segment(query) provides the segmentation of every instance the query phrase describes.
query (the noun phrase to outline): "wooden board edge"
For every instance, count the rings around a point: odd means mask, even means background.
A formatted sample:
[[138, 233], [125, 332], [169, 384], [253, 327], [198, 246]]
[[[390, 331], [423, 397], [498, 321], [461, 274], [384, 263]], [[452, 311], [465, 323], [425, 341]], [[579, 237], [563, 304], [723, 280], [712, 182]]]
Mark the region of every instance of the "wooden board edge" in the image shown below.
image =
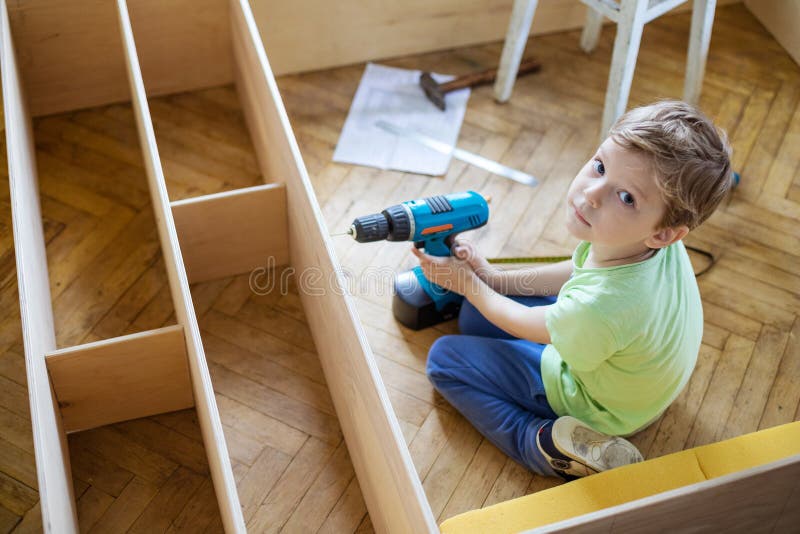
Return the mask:
[[301, 291], [301, 298], [350, 454], [373, 525], [378, 532], [437, 532], [438, 528], [406, 445], [375, 361], [351, 298], [341, 290], [345, 285], [327, 231], [265, 53], [248, 3], [244, 0], [231, 0], [232, 35], [238, 91], [265, 181], [278, 176], [286, 181], [289, 209], [289, 225], [292, 265], [299, 273], [315, 268], [320, 274], [320, 286]]
[[10, 197], [13, 224], [20, 307], [33, 440], [44, 532], [77, 532], [78, 524], [66, 435], [61, 425], [61, 417], [45, 365], [45, 353], [56, 348], [55, 333], [37, 179], [35, 153], [30, 116], [27, 111], [17, 64], [5, 0], [0, 0], [0, 31], [2, 35], [2, 83], [8, 157]]
[[224, 528], [228, 532], [245, 532], [244, 520], [210, 377], [179, 244], [157, 147], [145, 89], [140, 69], [130, 20], [125, 0], [117, 0], [118, 14], [136, 121], [151, 195], [156, 217], [157, 227], [168, 276], [172, 299], [178, 323], [184, 327], [189, 365], [197, 413], [210, 470]]

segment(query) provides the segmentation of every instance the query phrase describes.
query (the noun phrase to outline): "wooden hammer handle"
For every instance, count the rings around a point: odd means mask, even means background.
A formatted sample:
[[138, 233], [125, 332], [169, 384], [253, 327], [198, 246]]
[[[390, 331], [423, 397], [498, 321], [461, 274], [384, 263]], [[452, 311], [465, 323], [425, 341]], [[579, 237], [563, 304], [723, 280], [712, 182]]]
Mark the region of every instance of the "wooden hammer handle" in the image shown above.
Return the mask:
[[[484, 71], [465, 75], [448, 82], [444, 83], [439, 86], [440, 91], [444, 94], [452, 91], [468, 87], [472, 87], [483, 84], [493, 82], [496, 77], [498, 69], [495, 68]], [[535, 60], [528, 60], [520, 64], [518, 69], [517, 76], [537, 71], [541, 69], [541, 64]]]

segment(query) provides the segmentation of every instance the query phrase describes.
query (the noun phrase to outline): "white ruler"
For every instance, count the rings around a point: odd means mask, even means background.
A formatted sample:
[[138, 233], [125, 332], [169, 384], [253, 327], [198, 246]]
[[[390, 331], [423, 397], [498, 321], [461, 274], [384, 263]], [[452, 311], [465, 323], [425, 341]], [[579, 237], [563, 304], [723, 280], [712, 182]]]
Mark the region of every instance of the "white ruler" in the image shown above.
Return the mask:
[[379, 119], [374, 124], [383, 130], [404, 138], [410, 139], [444, 154], [450, 154], [457, 159], [478, 167], [497, 175], [505, 177], [526, 185], [533, 186], [538, 185], [538, 180], [531, 175], [504, 165], [479, 155], [447, 144], [413, 130], [401, 127]]

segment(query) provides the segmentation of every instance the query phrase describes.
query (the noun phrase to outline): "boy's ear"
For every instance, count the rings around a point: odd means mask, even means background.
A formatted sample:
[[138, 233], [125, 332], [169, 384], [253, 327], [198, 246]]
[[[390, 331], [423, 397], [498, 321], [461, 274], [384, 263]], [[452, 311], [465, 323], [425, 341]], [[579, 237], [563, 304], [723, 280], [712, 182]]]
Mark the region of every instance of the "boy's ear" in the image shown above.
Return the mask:
[[685, 237], [689, 233], [689, 228], [684, 225], [676, 227], [669, 227], [661, 229], [654, 233], [645, 241], [645, 245], [653, 249], [658, 249], [666, 247]]

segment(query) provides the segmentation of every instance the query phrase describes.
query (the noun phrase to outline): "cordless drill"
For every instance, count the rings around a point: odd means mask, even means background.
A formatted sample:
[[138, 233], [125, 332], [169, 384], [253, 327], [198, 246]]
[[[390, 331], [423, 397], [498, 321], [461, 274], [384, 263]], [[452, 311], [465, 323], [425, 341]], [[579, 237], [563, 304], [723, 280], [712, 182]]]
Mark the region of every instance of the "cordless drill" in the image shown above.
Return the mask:
[[[357, 242], [364, 243], [382, 240], [395, 241], [413, 241], [417, 247], [434, 256], [450, 256], [455, 236], [464, 231], [479, 228], [487, 223], [489, 214], [488, 203], [484, 197], [471, 191], [408, 201], [391, 206], [380, 213], [359, 217], [354, 220], [348, 232]], [[398, 321], [411, 329], [418, 330], [451, 319], [457, 315], [464, 297], [432, 283], [425, 278], [420, 266], [396, 275], [393, 305], [393, 314]]]

